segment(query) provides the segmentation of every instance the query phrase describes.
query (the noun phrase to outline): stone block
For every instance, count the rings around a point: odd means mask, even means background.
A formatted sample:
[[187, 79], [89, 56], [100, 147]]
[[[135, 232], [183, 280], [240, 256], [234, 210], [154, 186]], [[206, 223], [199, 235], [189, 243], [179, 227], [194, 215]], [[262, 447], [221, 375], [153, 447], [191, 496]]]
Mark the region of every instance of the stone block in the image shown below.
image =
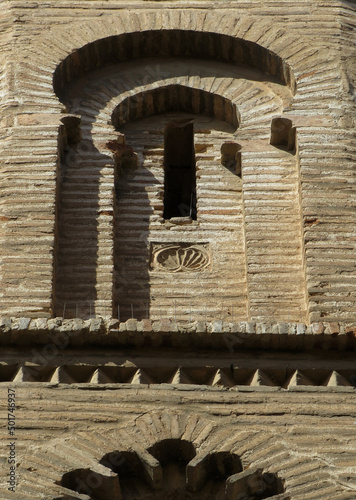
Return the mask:
[[246, 333], [252, 334], [255, 333], [256, 329], [256, 324], [253, 322], [246, 322]]
[[143, 319], [142, 321], [141, 319], [142, 329], [143, 327], [143, 332], [152, 332], [152, 321], [149, 319]]
[[288, 334], [289, 330], [289, 323], [280, 323], [279, 326], [279, 334], [286, 335], [284, 334]]
[[13, 319], [11, 325], [11, 329], [13, 330], [17, 330], [24, 331], [28, 330], [31, 320], [30, 318], [20, 318], [16, 319]]
[[211, 327], [211, 332], [214, 333], [222, 333], [223, 331], [223, 322], [220, 320], [212, 322]]
[[96, 333], [98, 333], [102, 331], [104, 324], [103, 319], [101, 318], [94, 318], [90, 319], [90, 324], [89, 329], [90, 333], [98, 332]]
[[126, 332], [127, 330], [127, 326], [125, 322], [120, 322], [119, 327], [119, 332]]
[[4, 317], [0, 318], [0, 330], [3, 332], [7, 332], [11, 330], [11, 318], [7, 317]]
[[331, 323], [327, 323], [325, 327], [325, 333], [328, 334], [335, 335], [339, 334], [340, 330], [340, 327], [338, 322], [329, 322]]
[[48, 319], [47, 322], [47, 326], [49, 331], [57, 330], [62, 324], [63, 319], [58, 317], [56, 318]]
[[48, 330], [47, 321], [49, 321], [45, 318], [39, 318], [35, 320], [35, 323], [37, 330], [42, 331], [46, 331]]
[[323, 323], [321, 322], [315, 322], [310, 326], [312, 326], [312, 330], [313, 334], [320, 335], [318, 334], [323, 334], [325, 330], [325, 327]]
[[302, 323], [298, 323], [296, 329], [296, 334], [299, 335], [304, 335], [306, 333], [307, 327], [306, 325]]
[[196, 327], [196, 332], [197, 334], [201, 333], [205, 333], [207, 330], [207, 325], [205, 321], [198, 321]]
[[126, 321], [126, 330], [129, 332], [136, 332], [137, 330], [137, 319], [135, 319], [131, 318]]

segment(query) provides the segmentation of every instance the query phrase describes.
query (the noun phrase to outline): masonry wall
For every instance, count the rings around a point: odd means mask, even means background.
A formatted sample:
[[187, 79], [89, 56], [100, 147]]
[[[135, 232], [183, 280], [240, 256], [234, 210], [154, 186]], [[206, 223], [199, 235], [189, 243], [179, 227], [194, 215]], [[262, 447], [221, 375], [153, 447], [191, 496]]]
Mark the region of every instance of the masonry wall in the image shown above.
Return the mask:
[[[354, 498], [355, 428], [355, 407], [348, 393], [331, 393], [308, 391], [285, 392], [238, 391], [228, 392], [216, 388], [197, 393], [194, 387], [187, 386], [183, 389], [151, 388], [134, 386], [107, 390], [97, 389], [83, 390], [66, 387], [41, 387], [34, 385], [23, 387], [15, 387], [20, 408], [17, 412], [17, 457], [19, 466], [17, 474], [18, 484], [16, 498], [26, 499], [51, 498], [63, 498], [65, 490], [54, 484], [66, 472], [80, 468], [95, 468], [104, 455], [113, 451], [144, 450], [163, 439], [181, 438], [192, 441], [201, 455], [208, 450], [232, 451], [242, 458], [244, 465], [260, 467], [283, 478], [288, 498], [295, 500], [312, 498], [345, 500]], [[11, 499], [15, 496], [7, 490], [7, 478], [2, 474], [0, 490], [3, 499]], [[3, 408], [6, 395], [2, 389], [1, 398]], [[144, 414], [137, 410], [138, 405], [145, 408]], [[2, 460], [6, 459], [6, 450], [2, 450]], [[6, 435], [2, 432], [2, 439], [7, 440]]]
[[[81, 2], [78, 6], [60, 1], [54, 5], [29, 2], [3, 4], [7, 61], [1, 83], [3, 102], [10, 101], [16, 93], [16, 103], [3, 119], [2, 157], [4, 201], [2, 205], [2, 307], [4, 314], [16, 315], [23, 311], [32, 316], [52, 316], [56, 294], [54, 272], [56, 258], [55, 215], [62, 200], [56, 200], [60, 172], [58, 142], [61, 115], [65, 110], [53, 91], [53, 74], [58, 65], [72, 52], [97, 39], [127, 31], [149, 30], [155, 28], [191, 29], [232, 35], [258, 44], [277, 54], [289, 66], [297, 81], [297, 94], [281, 111], [297, 126], [299, 164], [291, 200], [301, 202], [295, 214], [302, 225], [302, 231], [293, 229], [294, 241], [272, 222], [281, 217], [281, 210], [266, 209], [270, 203], [267, 198], [262, 204], [250, 204], [248, 195], [255, 199], [256, 193], [245, 194], [245, 217], [248, 302], [238, 311], [239, 319], [277, 317], [287, 320], [313, 321], [321, 318], [352, 322], [354, 318], [354, 201], [355, 191], [352, 171], [354, 158], [352, 42], [353, 32], [353, 6], [347, 3], [332, 2], [310, 6], [302, 2], [269, 6], [229, 4], [213, 11], [209, 3], [189, 4], [182, 13], [179, 3], [136, 3], [128, 4]], [[97, 268], [93, 314], [116, 314], [112, 292], [114, 279], [113, 224], [108, 217], [112, 204], [110, 185], [103, 183], [103, 205], [96, 214], [104, 247], [94, 262]], [[246, 179], [260, 167], [262, 152], [267, 150], [268, 130], [261, 136], [262, 144], [255, 142], [251, 151], [246, 150], [244, 159]], [[63, 314], [64, 302], [72, 302], [72, 314], [76, 314], [82, 299], [68, 293], [66, 298], [58, 297], [57, 314]], [[291, 257], [290, 265], [278, 254], [286, 238], [299, 253], [296, 261]], [[267, 171], [278, 167], [278, 162], [264, 156], [263, 167]], [[267, 253], [253, 248], [257, 232]], [[250, 140], [256, 137], [256, 130], [247, 128], [242, 134], [250, 134]], [[268, 192], [274, 189], [273, 173], [268, 184], [264, 184]], [[275, 238], [266, 245], [267, 234], [274, 234]], [[288, 216], [284, 223], [287, 231], [291, 225]], [[69, 288], [77, 284], [74, 276]], [[236, 16], [230, 16], [236, 7]], [[291, 252], [285, 247], [285, 256]], [[284, 282], [285, 289], [277, 287]]]
[[[98, 320], [14, 319], [2, 318], [0, 334], [2, 356], [0, 367], [0, 492], [4, 500], [15, 496], [9, 489], [9, 444], [15, 442], [16, 478], [15, 498], [73, 499], [112, 498], [119, 480], [129, 499], [142, 477], [114, 471], [101, 463], [106, 454], [114, 452], [127, 459], [135, 452], [144, 463], [153, 463], [156, 473], [158, 467], [148, 450], [162, 441], [169, 448], [174, 440], [189, 442], [196, 452], [194, 474], [188, 474], [188, 488], [194, 485], [194, 477], [204, 477], [206, 457], [223, 453], [240, 457], [244, 471], [260, 470], [278, 476], [283, 483], [283, 494], [272, 499], [353, 499], [355, 476], [355, 332], [333, 323], [316, 323], [307, 329], [302, 324], [226, 323], [219, 322], [192, 324], [130, 319], [126, 322]], [[87, 471], [82, 480], [89, 490], [62, 483], [65, 475], [79, 470]], [[88, 493], [95, 483], [86, 477], [93, 474], [105, 491]], [[145, 483], [143, 492], [155, 499], [153, 489]], [[14, 411], [9, 398], [17, 400]]]
[[[105, 485], [104, 499], [116, 492], [121, 476], [99, 463], [110, 452], [137, 453], [155, 478], [159, 466], [148, 452], [163, 440], [183, 440], [193, 447], [197, 457], [188, 487], [207, 475], [206, 456], [224, 453], [238, 457], [247, 475], [257, 468], [282, 479], [284, 491], [274, 500], [352, 500], [355, 496], [355, 366], [356, 204], [355, 4], [344, 1], [292, 1], [242, 2], [121, 1], [11, 0], [0, 3], [0, 306], [0, 497], [6, 499], [90, 499], [90, 495], [65, 487], [62, 477], [78, 470], [89, 471]], [[164, 127], [171, 120], [184, 118], [194, 121], [198, 203], [197, 221], [163, 219]], [[198, 249], [203, 265], [197, 270], [172, 273], [155, 256], [162, 245], [177, 247]], [[9, 424], [9, 389], [16, 392], [16, 493], [8, 491]], [[270, 144], [271, 121], [281, 116], [296, 129], [296, 142], [289, 150], [285, 144]], [[221, 144], [231, 140], [241, 147], [241, 173], [222, 164]], [[126, 484], [129, 498], [135, 485]], [[118, 108], [125, 119], [117, 119]]]

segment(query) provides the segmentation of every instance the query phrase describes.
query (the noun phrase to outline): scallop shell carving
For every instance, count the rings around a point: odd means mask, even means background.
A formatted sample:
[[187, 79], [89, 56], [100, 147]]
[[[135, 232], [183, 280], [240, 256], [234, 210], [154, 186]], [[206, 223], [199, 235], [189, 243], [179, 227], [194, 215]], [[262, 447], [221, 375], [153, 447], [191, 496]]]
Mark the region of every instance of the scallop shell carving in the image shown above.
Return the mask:
[[152, 268], [163, 271], [175, 273], [177, 272], [200, 271], [207, 268], [210, 264], [210, 257], [207, 245], [174, 244], [167, 244], [165, 245], [154, 245], [152, 252]]

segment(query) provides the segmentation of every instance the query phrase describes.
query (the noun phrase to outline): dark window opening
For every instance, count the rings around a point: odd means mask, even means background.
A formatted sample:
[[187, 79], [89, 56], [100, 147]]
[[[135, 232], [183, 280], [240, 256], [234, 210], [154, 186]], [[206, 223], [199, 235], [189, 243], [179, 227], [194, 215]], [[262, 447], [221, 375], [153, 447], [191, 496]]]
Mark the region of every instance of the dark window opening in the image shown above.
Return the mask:
[[170, 122], [166, 127], [164, 142], [164, 167], [165, 171], [164, 188], [164, 211], [163, 215], [164, 219], [170, 219], [174, 217], [191, 217], [192, 220], [196, 220], [197, 216], [196, 201], [196, 183], [193, 123], [186, 120]]

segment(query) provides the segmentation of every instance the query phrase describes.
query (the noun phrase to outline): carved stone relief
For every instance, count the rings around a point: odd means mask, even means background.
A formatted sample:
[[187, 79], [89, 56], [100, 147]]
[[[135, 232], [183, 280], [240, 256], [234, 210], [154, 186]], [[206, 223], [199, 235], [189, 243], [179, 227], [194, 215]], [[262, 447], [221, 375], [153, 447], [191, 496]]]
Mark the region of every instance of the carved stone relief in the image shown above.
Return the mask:
[[152, 270], [162, 271], [174, 273], [179, 272], [201, 271], [209, 269], [210, 265], [210, 253], [209, 244], [205, 243], [194, 244], [188, 243], [170, 243], [166, 244], [158, 243], [151, 243], [151, 257], [150, 264]]

